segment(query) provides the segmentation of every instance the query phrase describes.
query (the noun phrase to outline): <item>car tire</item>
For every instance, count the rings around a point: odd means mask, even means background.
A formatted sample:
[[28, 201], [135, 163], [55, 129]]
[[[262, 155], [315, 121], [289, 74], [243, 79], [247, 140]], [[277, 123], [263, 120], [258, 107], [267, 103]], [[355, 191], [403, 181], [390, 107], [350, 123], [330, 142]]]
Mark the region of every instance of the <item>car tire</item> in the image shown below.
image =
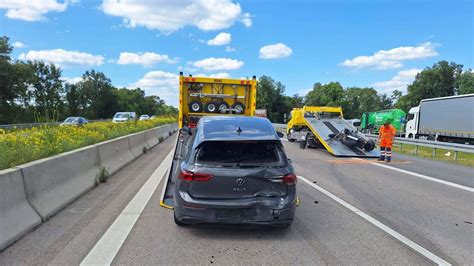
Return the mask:
[[364, 150], [368, 152], [372, 151], [375, 147], [375, 143], [374, 141], [370, 139], [370, 140], [367, 141], [364, 145]]
[[220, 113], [225, 113], [227, 108], [228, 110], [229, 108], [230, 107], [228, 103], [224, 102], [221, 102], [217, 103], [217, 112]]
[[201, 102], [199, 101], [193, 101], [189, 103], [189, 108], [190, 112], [197, 113], [201, 113], [203, 110], [203, 106]]
[[356, 148], [358, 146], [358, 142], [354, 140], [346, 138], [343, 138], [341, 141], [343, 144], [350, 148]]
[[218, 104], [215, 102], [209, 102], [205, 105], [205, 109], [204, 109], [206, 113], [216, 113], [218, 109]]
[[305, 140], [301, 140], [299, 143], [300, 150], [301, 149], [305, 149], [307, 145], [307, 141]]
[[235, 111], [235, 113], [240, 114], [244, 113], [245, 107], [246, 106], [242, 103], [240, 102], [236, 102], [232, 105], [232, 109], [236, 110]]

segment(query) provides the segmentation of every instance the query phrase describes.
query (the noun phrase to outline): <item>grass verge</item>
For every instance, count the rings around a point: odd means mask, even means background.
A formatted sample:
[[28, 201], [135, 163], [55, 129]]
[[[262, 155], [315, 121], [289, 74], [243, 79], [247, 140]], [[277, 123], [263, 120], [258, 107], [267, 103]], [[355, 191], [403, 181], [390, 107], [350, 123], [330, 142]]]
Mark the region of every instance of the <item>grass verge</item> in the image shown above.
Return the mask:
[[454, 151], [447, 150], [441, 149], [437, 149], [435, 157], [432, 156], [433, 149], [428, 147], [418, 147], [418, 154], [415, 154], [415, 149], [416, 151], [415, 145], [405, 144], [404, 143], [401, 149], [400, 143], [393, 146], [393, 151], [404, 154], [417, 156], [427, 158], [443, 161], [451, 163], [455, 163], [472, 167], [474, 167], [474, 154], [461, 152], [458, 152], [457, 161], [454, 161]]
[[124, 123], [98, 122], [87, 124], [83, 126], [46, 126], [8, 131], [0, 130], [0, 170], [8, 168], [28, 162], [58, 154], [111, 139], [152, 128], [162, 125], [175, 122], [176, 117], [158, 117], [154, 119], [142, 121], [135, 121]]

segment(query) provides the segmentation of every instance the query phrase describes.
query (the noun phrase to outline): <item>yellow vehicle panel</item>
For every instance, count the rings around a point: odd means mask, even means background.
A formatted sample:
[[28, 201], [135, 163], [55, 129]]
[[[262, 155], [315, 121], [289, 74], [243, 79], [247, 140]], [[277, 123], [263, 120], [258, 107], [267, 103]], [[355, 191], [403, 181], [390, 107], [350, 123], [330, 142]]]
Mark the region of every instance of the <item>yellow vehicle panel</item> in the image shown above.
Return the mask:
[[341, 118], [343, 118], [342, 108], [340, 107], [330, 107], [310, 106], [305, 106], [302, 108], [295, 108], [291, 111], [290, 118], [290, 119], [287, 124], [287, 133], [288, 133], [290, 129], [296, 126], [307, 126], [307, 124], [304, 115], [306, 112], [317, 113], [339, 113]]
[[254, 116], [256, 107], [256, 95], [257, 83], [255, 75], [252, 79], [211, 78], [205, 77], [184, 76], [180, 72], [179, 83], [180, 88], [179, 103], [179, 126], [180, 128], [186, 125], [191, 126], [195, 125], [194, 121], [200, 117], [211, 115], [235, 115]]

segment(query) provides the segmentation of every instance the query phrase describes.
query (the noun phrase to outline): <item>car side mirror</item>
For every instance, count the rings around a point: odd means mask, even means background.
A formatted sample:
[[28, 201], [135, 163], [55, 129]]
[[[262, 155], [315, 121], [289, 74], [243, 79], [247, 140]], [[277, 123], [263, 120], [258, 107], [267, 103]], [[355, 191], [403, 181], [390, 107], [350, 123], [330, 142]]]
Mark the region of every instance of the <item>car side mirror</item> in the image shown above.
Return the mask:
[[292, 161], [290, 158], [289, 158], [287, 158], [288, 163], [290, 163], [291, 165]]
[[180, 134], [187, 134], [192, 135], [192, 134], [191, 130], [187, 127], [184, 127], [179, 130]]
[[281, 132], [277, 131], [277, 135], [281, 138], [285, 137], [283, 136], [285, 135]]

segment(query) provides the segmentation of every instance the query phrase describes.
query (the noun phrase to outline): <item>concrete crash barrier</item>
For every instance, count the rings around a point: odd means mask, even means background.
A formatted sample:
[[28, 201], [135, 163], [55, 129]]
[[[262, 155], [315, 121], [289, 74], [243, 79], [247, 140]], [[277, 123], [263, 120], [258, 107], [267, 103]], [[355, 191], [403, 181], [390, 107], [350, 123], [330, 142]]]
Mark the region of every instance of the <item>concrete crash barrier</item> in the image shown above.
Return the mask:
[[167, 137], [166, 133], [166, 129], [167, 125], [165, 125], [160, 127], [159, 127], [155, 129], [155, 133], [157, 138], [159, 139], [162, 138], [160, 139], [165, 139]]
[[148, 145], [150, 148], [156, 146], [159, 142], [159, 140], [156, 134], [156, 130], [158, 129], [151, 129], [144, 132], [146, 141]]
[[8, 169], [0, 171], [0, 250], [4, 250], [8, 246], [17, 240], [41, 223], [41, 218], [32, 208], [27, 201], [25, 191], [22, 175], [20, 169]]
[[69, 152], [17, 166], [22, 170], [27, 198], [31, 204], [39, 214], [44, 221], [65, 207], [73, 201], [89, 190], [94, 187], [97, 178], [100, 170], [98, 149], [95, 145], [82, 148]]
[[110, 175], [116, 173], [120, 169], [135, 159], [135, 157], [130, 148], [130, 144], [127, 136], [119, 138], [97, 144], [101, 166], [105, 168]]
[[156, 134], [158, 138], [162, 138], [165, 139], [168, 137], [177, 130], [177, 123], [172, 123], [174, 124], [169, 124], [156, 128]]
[[144, 150], [144, 148], [149, 149], [150, 147], [147, 142], [146, 139], [145, 134], [144, 132], [141, 132], [129, 135], [128, 136], [129, 143], [130, 145], [130, 149], [133, 154], [136, 158], [142, 155]]

